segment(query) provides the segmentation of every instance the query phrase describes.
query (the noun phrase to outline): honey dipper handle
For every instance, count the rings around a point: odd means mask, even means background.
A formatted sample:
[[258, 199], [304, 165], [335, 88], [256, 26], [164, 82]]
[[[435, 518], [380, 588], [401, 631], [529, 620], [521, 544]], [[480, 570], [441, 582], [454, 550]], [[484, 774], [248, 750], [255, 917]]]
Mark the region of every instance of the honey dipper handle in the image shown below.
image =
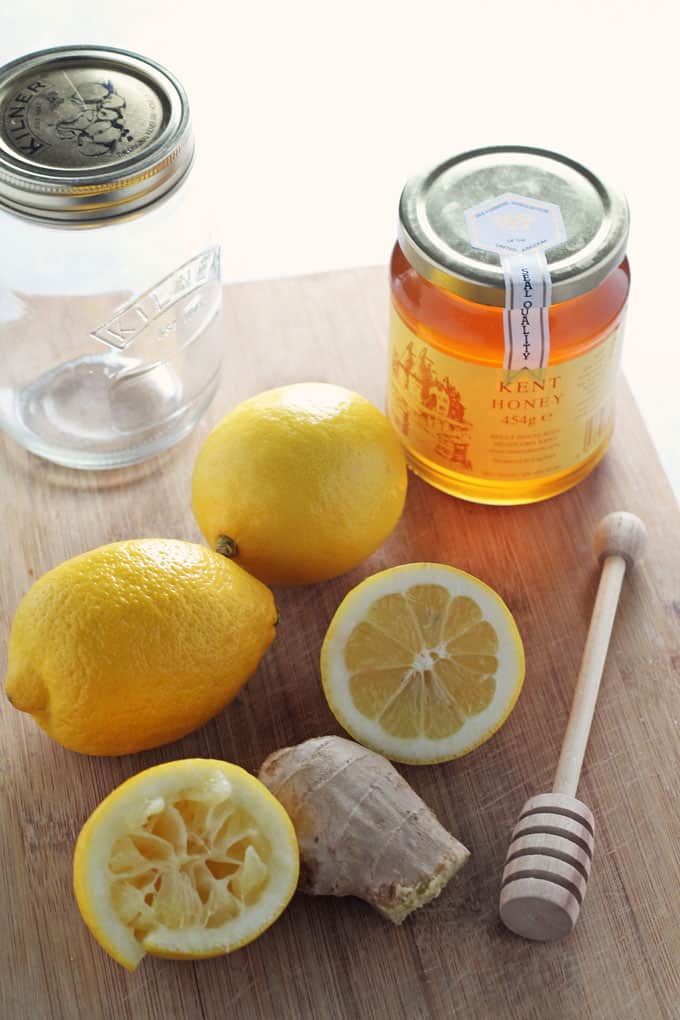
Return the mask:
[[614, 621], [621, 588], [627, 565], [632, 565], [641, 552], [645, 538], [645, 526], [636, 516], [626, 513], [615, 513], [607, 516], [600, 523], [595, 534], [595, 552], [603, 563], [603, 567], [564, 740], [553, 786], [553, 792], [572, 796], [576, 794]]

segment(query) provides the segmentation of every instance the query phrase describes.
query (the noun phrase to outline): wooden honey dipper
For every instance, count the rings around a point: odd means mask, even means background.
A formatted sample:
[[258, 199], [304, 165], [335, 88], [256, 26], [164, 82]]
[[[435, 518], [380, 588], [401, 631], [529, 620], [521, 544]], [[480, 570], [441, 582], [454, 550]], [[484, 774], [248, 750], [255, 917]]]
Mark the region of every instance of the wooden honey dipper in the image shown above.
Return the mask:
[[641, 520], [629, 513], [617, 512], [603, 517], [596, 530], [594, 542], [596, 556], [602, 565], [602, 572], [552, 792], [532, 797], [526, 802], [513, 832], [504, 867], [499, 909], [502, 921], [513, 932], [531, 940], [552, 941], [571, 933], [577, 921], [589, 877], [594, 845], [594, 819], [589, 807], [575, 798], [626, 566], [632, 566], [645, 544], [646, 529]]

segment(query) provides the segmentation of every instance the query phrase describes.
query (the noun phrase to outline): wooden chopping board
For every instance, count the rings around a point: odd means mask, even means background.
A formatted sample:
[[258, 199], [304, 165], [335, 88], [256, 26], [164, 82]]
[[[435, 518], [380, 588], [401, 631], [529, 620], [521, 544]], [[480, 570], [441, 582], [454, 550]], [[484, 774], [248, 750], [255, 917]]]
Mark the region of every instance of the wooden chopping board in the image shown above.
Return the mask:
[[[82, 757], [64, 750], [1, 698], [0, 941], [0, 1016], [6, 1020], [163, 1020], [230, 1017], [246, 1020], [416, 1020], [430, 1018], [629, 1020], [680, 1017], [680, 549], [680, 515], [628, 389], [622, 385], [615, 443], [602, 465], [577, 489], [541, 505], [490, 509], [450, 499], [412, 476], [404, 518], [384, 547], [351, 574], [319, 586], [276, 591], [281, 619], [277, 640], [243, 693], [222, 715], [180, 742], [151, 752], [114, 759]], [[270, 751], [315, 735], [340, 732], [320, 692], [318, 655], [325, 629], [342, 596], [365, 576], [392, 564], [424, 560], [449, 562], [479, 576], [499, 591], [514, 613], [526, 645], [527, 676], [523, 694], [508, 722], [488, 744], [456, 763], [400, 770], [450, 830], [472, 850], [472, 861], [435, 902], [395, 928], [358, 901], [296, 897], [280, 921], [255, 943], [229, 957], [193, 964], [147, 958], [134, 975], [122, 970], [97, 946], [80, 919], [71, 889], [71, 854], [79, 828], [96, 804], [125, 778], [150, 765], [186, 756], [224, 757], [255, 771]], [[190, 507], [191, 468], [206, 432], [235, 402], [259, 390], [292, 381], [315, 379], [346, 384], [383, 406], [386, 369], [387, 282], [384, 270], [372, 269], [229, 287], [225, 292], [226, 367], [222, 389], [195, 433], [170, 452], [133, 469], [97, 474], [70, 472], [33, 458], [8, 439], [0, 447], [4, 552], [1, 586], [3, 650], [13, 610], [34, 579], [64, 559], [100, 544], [129, 537], [166, 536], [201, 541]], [[600, 516], [617, 508], [642, 515], [650, 531], [645, 561], [625, 583], [579, 794], [594, 810], [597, 826], [594, 868], [581, 919], [573, 936], [558, 944], [534, 945], [508, 934], [496, 916], [499, 884], [509, 833], [527, 796], [550, 788], [598, 579], [591, 551], [592, 532]]]

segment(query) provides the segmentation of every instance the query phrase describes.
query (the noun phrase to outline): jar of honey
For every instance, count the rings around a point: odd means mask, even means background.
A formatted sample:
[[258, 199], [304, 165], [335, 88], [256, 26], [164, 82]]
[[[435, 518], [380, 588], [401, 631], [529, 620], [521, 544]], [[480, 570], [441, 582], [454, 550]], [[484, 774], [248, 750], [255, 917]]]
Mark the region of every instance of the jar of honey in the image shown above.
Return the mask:
[[502, 146], [466, 152], [409, 179], [402, 193], [399, 211], [399, 235], [391, 260], [391, 308], [388, 413], [402, 440], [411, 469], [437, 488], [468, 500], [492, 504], [522, 504], [549, 498], [575, 485], [591, 471], [606, 452], [613, 430], [613, 401], [631, 273], [625, 255], [629, 226], [626, 200], [585, 167], [560, 154], [527, 147]]

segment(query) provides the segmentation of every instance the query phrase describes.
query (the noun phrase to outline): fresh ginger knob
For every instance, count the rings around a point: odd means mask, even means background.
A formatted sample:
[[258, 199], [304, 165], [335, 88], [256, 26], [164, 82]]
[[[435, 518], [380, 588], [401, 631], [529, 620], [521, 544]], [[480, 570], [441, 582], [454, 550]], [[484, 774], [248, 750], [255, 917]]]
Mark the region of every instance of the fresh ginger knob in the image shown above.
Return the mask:
[[618, 555], [625, 559], [628, 567], [632, 566], [642, 553], [646, 540], [646, 528], [643, 522], [635, 515], [627, 512], [615, 512], [607, 515], [600, 522], [595, 532], [594, 543], [596, 558], [601, 562], [608, 557]]
[[469, 858], [469, 851], [444, 828], [421, 799], [384, 757], [345, 738], [329, 736], [310, 739], [295, 747], [285, 748], [271, 754], [260, 768], [259, 778], [286, 808], [297, 831], [301, 857], [300, 890], [314, 895], [355, 896], [363, 899], [394, 923], [399, 925], [408, 914], [435, 898]]

